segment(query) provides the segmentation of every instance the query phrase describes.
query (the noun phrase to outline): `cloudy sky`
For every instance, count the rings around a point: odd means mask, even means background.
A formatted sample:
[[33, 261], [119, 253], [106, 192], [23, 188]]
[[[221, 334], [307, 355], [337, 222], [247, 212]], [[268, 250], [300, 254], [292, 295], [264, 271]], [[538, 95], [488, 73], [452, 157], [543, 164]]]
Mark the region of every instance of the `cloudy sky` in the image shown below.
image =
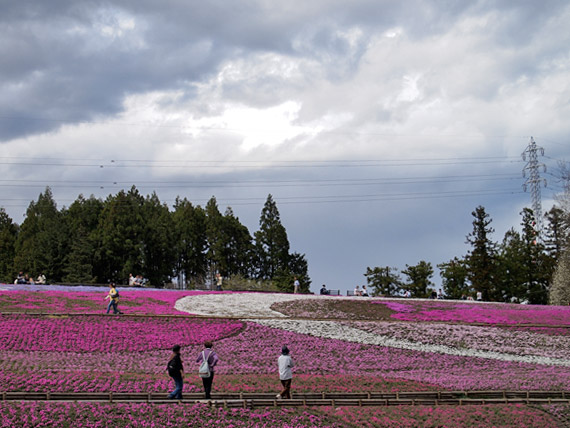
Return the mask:
[[530, 205], [530, 195], [523, 192], [523, 153], [532, 136], [546, 154], [538, 160], [546, 165], [548, 187], [542, 189], [543, 208], [548, 209], [561, 186], [556, 177], [557, 161], [570, 159], [570, 5], [566, 0], [524, 1], [435, 1], [323, 0], [278, 2], [263, 0], [209, 1], [141, 0], [109, 1], [0, 1], [0, 204], [17, 223], [22, 223], [27, 205], [50, 185], [59, 207], [69, 206], [79, 194], [104, 198], [134, 184], [144, 195], [156, 191], [162, 201], [171, 205], [178, 194], [202, 206], [215, 195], [223, 212], [228, 205], [252, 233], [257, 230], [260, 211], [269, 192], [276, 200], [293, 249], [306, 254], [315, 291], [322, 285], [345, 290], [363, 283], [366, 266], [391, 266], [401, 269], [425, 259], [435, 265], [466, 253], [465, 236], [471, 231], [472, 210], [482, 204], [491, 216], [498, 241], [511, 226], [519, 227], [521, 208]]

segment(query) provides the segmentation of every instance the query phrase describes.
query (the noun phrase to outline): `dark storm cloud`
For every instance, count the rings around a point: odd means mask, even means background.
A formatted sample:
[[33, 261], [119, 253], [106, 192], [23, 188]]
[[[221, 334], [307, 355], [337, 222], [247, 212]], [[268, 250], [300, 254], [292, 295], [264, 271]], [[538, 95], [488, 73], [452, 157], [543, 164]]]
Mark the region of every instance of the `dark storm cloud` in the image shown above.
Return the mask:
[[[148, 1], [84, 2], [53, 0], [5, 2], [0, 6], [0, 54], [2, 61], [0, 72], [0, 141], [57, 129], [67, 123], [106, 119], [122, 111], [125, 97], [132, 94], [166, 90], [180, 90], [186, 98], [194, 96], [194, 85], [218, 72], [220, 64], [227, 60], [265, 52], [309, 58], [322, 64], [327, 79], [338, 80], [356, 70], [370, 37], [395, 26], [403, 27], [411, 37], [421, 38], [427, 35], [447, 31], [456, 19], [468, 12], [483, 15], [494, 10], [504, 18], [500, 25], [491, 30], [500, 43], [515, 45], [528, 43], [546, 19], [550, 19], [565, 2], [552, 0], [547, 2], [519, 1], [489, 2], [410, 1], [406, 2], [379, 1], [322, 1], [277, 3], [270, 1]], [[361, 34], [351, 43], [339, 33], [357, 28]], [[262, 86], [278, 88], [288, 83], [279, 78], [274, 81], [264, 81]], [[269, 101], [261, 97], [262, 105]], [[253, 75], [252, 86], [257, 86]]]
[[[366, 1], [353, 11], [342, 2], [325, 7], [325, 2], [316, 7], [281, 10], [253, 2], [143, 2], [73, 2], [51, 1], [47, 2], [9, 2], [2, 5], [0, 27], [3, 36], [0, 46], [0, 55], [4, 59], [0, 74], [2, 82], [0, 89], [0, 140], [6, 141], [21, 136], [58, 129], [61, 125], [111, 116], [120, 112], [125, 95], [156, 90], [180, 89], [191, 94], [192, 83], [198, 82], [215, 72], [220, 63], [229, 58], [267, 51], [310, 56], [331, 63], [331, 76], [338, 74], [343, 57], [348, 57], [349, 68], [354, 68], [361, 52], [355, 55], [344, 40], [336, 35], [337, 24], [323, 22], [324, 16], [331, 16], [348, 27], [359, 24], [358, 19], [366, 17], [364, 25], [390, 24], [402, 12], [375, 7]], [[304, 31], [307, 35], [300, 49], [295, 52], [291, 41]], [[122, 21], [134, 21], [133, 28], [121, 28]], [[365, 9], [373, 9], [371, 14], [365, 14]]]

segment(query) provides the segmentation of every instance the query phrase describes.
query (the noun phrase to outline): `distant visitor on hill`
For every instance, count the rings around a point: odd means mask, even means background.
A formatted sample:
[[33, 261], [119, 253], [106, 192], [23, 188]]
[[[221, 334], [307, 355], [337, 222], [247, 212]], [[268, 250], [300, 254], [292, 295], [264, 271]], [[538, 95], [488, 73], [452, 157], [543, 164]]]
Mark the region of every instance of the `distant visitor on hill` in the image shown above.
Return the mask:
[[294, 290], [294, 294], [298, 294], [299, 292], [300, 283], [299, 282], [297, 277], [294, 277], [294, 283], [293, 281]]
[[321, 295], [328, 295], [329, 293], [330, 292], [326, 289], [326, 285], [324, 284], [323, 284], [321, 289], [320, 292]]

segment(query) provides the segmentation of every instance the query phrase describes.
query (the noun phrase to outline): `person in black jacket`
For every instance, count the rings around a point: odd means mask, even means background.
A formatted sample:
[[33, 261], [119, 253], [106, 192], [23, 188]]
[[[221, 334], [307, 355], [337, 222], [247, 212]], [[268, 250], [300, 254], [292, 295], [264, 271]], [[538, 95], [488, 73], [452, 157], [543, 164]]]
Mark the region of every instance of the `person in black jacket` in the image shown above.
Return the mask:
[[175, 345], [172, 349], [173, 353], [168, 362], [167, 367], [168, 373], [173, 379], [175, 383], [175, 388], [168, 396], [169, 399], [182, 399], [183, 381], [183, 366], [180, 354], [180, 349], [181, 349], [179, 345]]

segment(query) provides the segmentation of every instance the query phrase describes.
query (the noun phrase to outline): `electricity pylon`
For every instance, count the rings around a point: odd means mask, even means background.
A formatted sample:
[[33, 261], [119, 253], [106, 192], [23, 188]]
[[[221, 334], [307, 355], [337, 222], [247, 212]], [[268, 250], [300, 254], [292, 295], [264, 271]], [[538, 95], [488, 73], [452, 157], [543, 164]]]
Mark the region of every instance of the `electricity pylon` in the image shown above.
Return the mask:
[[541, 187], [543, 184], [545, 188], [547, 184], [546, 179], [540, 177], [540, 169], [542, 168], [544, 173], [546, 170], [546, 165], [538, 162], [538, 153], [539, 151], [541, 156], [544, 156], [544, 149], [538, 146], [531, 135], [529, 144], [522, 154], [523, 161], [528, 161], [522, 172], [525, 179], [528, 171], [529, 176], [523, 185], [523, 189], [525, 192], [530, 189], [532, 209], [536, 220], [536, 230], [539, 240], [541, 239], [542, 225]]

